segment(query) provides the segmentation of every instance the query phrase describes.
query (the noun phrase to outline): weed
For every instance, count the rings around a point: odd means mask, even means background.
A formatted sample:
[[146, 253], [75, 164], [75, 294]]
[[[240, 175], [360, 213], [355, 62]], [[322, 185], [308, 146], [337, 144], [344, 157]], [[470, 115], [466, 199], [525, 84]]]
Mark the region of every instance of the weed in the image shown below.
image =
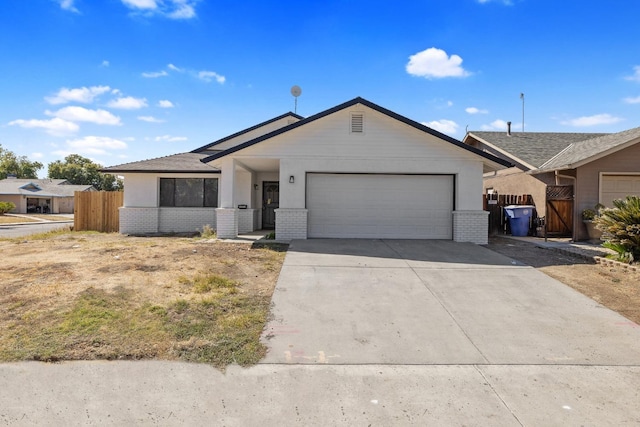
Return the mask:
[[209, 224], [205, 224], [207, 225], [204, 225], [201, 232], [200, 233], [200, 237], [203, 238], [212, 239], [216, 238], [216, 232]]

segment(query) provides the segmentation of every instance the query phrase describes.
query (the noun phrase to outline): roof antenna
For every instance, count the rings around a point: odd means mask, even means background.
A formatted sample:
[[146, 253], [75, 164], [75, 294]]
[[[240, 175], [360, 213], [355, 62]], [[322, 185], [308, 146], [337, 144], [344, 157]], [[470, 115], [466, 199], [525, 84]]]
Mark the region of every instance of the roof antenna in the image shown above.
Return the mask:
[[297, 113], [297, 98], [301, 95], [302, 91], [300, 87], [297, 85], [293, 85], [290, 91], [293, 96], [294, 96], [295, 100], [295, 104], [294, 113], [298, 114]]
[[520, 93], [520, 98], [522, 101], [522, 132], [524, 133], [525, 122], [524, 121], [525, 102], [525, 97], [524, 93]]

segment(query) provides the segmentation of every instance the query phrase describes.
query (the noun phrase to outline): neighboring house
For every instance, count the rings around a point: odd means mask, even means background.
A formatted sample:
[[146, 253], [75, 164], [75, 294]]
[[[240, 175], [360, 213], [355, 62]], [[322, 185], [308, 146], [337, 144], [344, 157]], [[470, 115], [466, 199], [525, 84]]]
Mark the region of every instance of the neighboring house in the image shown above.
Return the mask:
[[95, 191], [94, 187], [90, 185], [71, 185], [66, 179], [24, 179], [8, 178], [0, 181], [0, 201], [11, 202], [15, 204], [16, 208], [10, 212], [15, 213], [74, 213], [74, 193], [77, 191]]
[[482, 174], [510, 166], [509, 162], [466, 145], [461, 142], [361, 98], [355, 99], [307, 118], [289, 113], [186, 153], [106, 168], [104, 172], [124, 175], [124, 206], [120, 208], [120, 232], [127, 234], [166, 232], [192, 232], [207, 224], [215, 228], [219, 237], [229, 238], [258, 229], [275, 229], [277, 240], [316, 238], [363, 238], [444, 239], [482, 244], [487, 242], [488, 213], [482, 210]]
[[485, 192], [490, 189], [501, 194], [532, 194], [539, 217], [545, 217], [552, 232], [571, 236], [575, 240], [588, 239], [586, 228], [582, 221], [581, 214], [584, 209], [592, 209], [599, 203], [612, 208], [612, 200], [630, 195], [640, 195], [640, 127], [613, 134], [514, 132], [493, 132], [469, 131], [464, 139], [464, 143], [512, 162], [514, 167], [484, 175]]

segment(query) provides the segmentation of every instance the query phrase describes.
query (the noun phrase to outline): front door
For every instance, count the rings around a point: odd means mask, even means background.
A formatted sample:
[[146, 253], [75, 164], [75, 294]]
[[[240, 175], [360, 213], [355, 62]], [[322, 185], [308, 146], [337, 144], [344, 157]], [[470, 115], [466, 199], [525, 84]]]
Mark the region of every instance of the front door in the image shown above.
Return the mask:
[[275, 211], [279, 206], [279, 182], [273, 182], [265, 181], [263, 184], [263, 196], [262, 219], [262, 229], [275, 229]]

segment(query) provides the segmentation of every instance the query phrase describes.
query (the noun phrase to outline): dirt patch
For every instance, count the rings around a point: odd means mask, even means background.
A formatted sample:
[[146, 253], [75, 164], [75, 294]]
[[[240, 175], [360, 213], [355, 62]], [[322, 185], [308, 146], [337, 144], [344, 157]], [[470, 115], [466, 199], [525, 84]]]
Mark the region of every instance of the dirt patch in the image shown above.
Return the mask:
[[621, 314], [635, 323], [640, 324], [640, 271], [634, 271], [620, 264], [612, 265], [597, 264], [592, 260], [588, 260], [552, 249], [542, 248], [530, 243], [499, 237], [492, 237], [487, 248], [529, 265], [573, 288], [603, 305]]
[[180, 237], [127, 237], [116, 234], [74, 233], [67, 232], [41, 239], [33, 238], [0, 241], [0, 250], [4, 263], [0, 273], [0, 360], [52, 360], [146, 358], [191, 360], [209, 362], [222, 367], [230, 363], [255, 363], [264, 353], [259, 336], [268, 315], [270, 300], [285, 254], [284, 249], [254, 248], [250, 245]]

